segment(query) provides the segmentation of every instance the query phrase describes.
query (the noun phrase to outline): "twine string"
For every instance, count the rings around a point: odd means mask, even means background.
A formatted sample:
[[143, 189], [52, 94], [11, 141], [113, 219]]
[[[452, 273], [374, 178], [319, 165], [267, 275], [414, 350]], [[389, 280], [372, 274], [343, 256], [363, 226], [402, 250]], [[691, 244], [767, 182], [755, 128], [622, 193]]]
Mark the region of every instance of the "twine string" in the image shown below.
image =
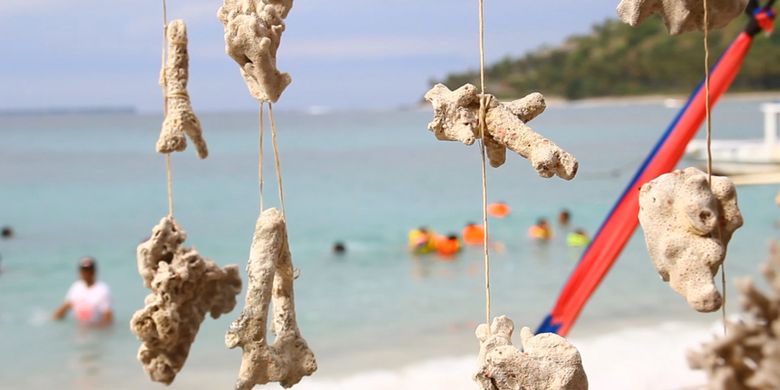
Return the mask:
[[484, 37], [485, 33], [484, 10], [484, 0], [478, 0], [479, 30], [480, 79], [480, 89], [481, 87], [479, 118], [480, 142], [482, 189], [483, 232], [484, 279], [485, 289], [485, 313], [488, 332], [490, 335], [491, 313], [490, 269], [490, 261], [488, 241], [487, 189], [486, 156], [485, 144], [486, 134], [487, 133], [485, 119], [489, 99], [485, 92], [485, 52]]
[[[712, 189], [712, 128], [711, 105], [710, 76], [709, 27], [709, 11], [708, 0], [703, 0], [703, 24], [704, 38], [703, 42], [704, 46], [705, 95], [706, 131], [707, 167], [707, 179], [711, 191]], [[721, 266], [722, 300], [721, 313], [724, 335], [727, 335], [726, 313], [727, 293], [727, 287], [726, 266], [725, 261]], [[716, 234], [720, 237], [720, 227], [716, 224]]]

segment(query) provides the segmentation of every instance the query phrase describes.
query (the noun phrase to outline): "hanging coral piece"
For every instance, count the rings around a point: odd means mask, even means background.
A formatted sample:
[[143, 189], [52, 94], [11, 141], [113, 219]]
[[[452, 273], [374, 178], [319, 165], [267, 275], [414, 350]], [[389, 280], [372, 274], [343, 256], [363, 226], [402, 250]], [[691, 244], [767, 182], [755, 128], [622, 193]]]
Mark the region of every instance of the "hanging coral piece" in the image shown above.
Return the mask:
[[[314, 355], [301, 335], [297, 325], [294, 305], [293, 288], [294, 273], [289, 248], [285, 221], [282, 214], [276, 208], [263, 211], [257, 221], [247, 268], [249, 279], [249, 287], [247, 292], [245, 306], [238, 319], [233, 322], [225, 337], [226, 345], [230, 348], [241, 347], [244, 351], [238, 379], [235, 388], [239, 390], [248, 390], [259, 384], [278, 382], [285, 388], [291, 387], [300, 381], [302, 377], [310, 375], [316, 371], [317, 367]], [[273, 303], [272, 330], [275, 336], [273, 344], [269, 345], [267, 341], [267, 327], [269, 307]]]
[[239, 64], [242, 75], [253, 97], [264, 102], [276, 102], [292, 80], [289, 74], [280, 72], [277, 68], [277, 51], [280, 44], [281, 36], [285, 29], [284, 21], [293, 5], [293, 0], [224, 0], [224, 5], [218, 10], [218, 17], [224, 25], [226, 49], [227, 54]]
[[161, 83], [165, 90], [166, 114], [156, 148], [159, 153], [169, 153], [186, 150], [186, 144], [185, 133], [196, 146], [198, 156], [203, 159], [208, 156], [207, 145], [203, 137], [201, 124], [193, 111], [187, 89], [189, 70], [189, 59], [187, 47], [188, 41], [185, 23], [181, 20], [173, 20], [167, 25], [166, 34], [168, 47], [166, 64], [161, 73]]
[[709, 378], [709, 389], [718, 390], [725, 389], [753, 390], [776, 389], [780, 388], [780, 248], [777, 243], [772, 243], [769, 260], [762, 268], [762, 272], [770, 288], [770, 293], [766, 294], [757, 289], [750, 278], [741, 279], [737, 284], [742, 296], [741, 303], [745, 315], [737, 321], [727, 321], [727, 335], [704, 345], [701, 350], [688, 352], [688, 360], [691, 368], [704, 370]]
[[236, 264], [221, 268], [212, 261], [204, 258], [193, 249], [182, 246], [187, 234], [180, 228], [171, 216], [162, 219], [153, 230], [152, 237], [138, 246], [137, 251], [138, 269], [146, 287], [153, 291], [145, 298], [145, 307], [134, 314], [130, 323], [131, 331], [143, 342], [138, 352], [138, 358], [153, 381], [170, 384], [183, 366], [201, 324], [207, 313], [216, 318], [231, 311], [236, 306], [236, 297], [241, 289], [241, 281]]
[[[663, 19], [669, 33], [675, 35], [690, 31], [704, 29], [704, 0], [622, 0], [617, 7], [617, 12], [622, 21], [632, 26], [637, 26], [649, 16], [653, 14], [659, 14]], [[708, 11], [709, 29], [714, 29], [724, 27], [745, 10], [748, 0], [708, 0], [709, 13]]]
[[504, 315], [494, 319], [490, 328], [485, 324], [481, 324], [475, 332], [480, 342], [479, 369], [474, 378], [483, 390], [505, 390], [534, 389], [557, 390], [588, 390], [588, 383], [579, 352], [564, 338], [552, 333], [545, 333], [534, 336], [531, 330], [525, 326], [521, 331], [521, 351], [513, 345], [511, 339], [514, 328], [513, 321]]
[[[503, 103], [491, 96], [486, 108], [485, 121], [487, 133], [485, 139], [486, 153], [492, 167], [498, 167], [504, 164], [506, 157], [506, 149], [512, 150], [528, 160], [540, 176], [549, 177], [556, 175], [566, 180], [571, 180], [576, 174], [579, 165], [575, 158], [552, 142], [532, 130], [526, 123], [542, 113], [546, 107], [543, 95], [534, 92], [524, 98], [507, 103]], [[434, 112], [434, 120], [427, 126], [439, 140], [458, 141], [471, 146], [481, 135], [479, 124], [480, 98], [476, 88], [469, 83], [453, 91], [441, 84], [437, 84], [425, 94], [425, 99], [433, 104]]]
[[669, 282], [672, 289], [684, 296], [691, 307], [700, 312], [711, 312], [721, 308], [722, 298], [713, 281], [714, 277], [725, 258], [728, 243], [734, 231], [743, 225], [743, 219], [737, 204], [736, 188], [728, 178], [713, 176], [711, 187], [707, 181], [707, 174], [695, 168], [687, 168], [662, 175], [642, 186], [639, 199], [639, 220], [643, 228], [650, 256], [663, 280]]

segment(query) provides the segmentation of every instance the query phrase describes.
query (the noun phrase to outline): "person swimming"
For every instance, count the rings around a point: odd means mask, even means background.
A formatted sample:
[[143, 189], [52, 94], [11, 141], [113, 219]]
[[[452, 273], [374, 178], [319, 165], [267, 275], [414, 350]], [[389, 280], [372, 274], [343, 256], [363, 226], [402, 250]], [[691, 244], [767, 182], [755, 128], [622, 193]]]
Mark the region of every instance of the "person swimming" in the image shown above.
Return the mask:
[[465, 226], [462, 231], [463, 242], [467, 245], [482, 245], [484, 241], [484, 236], [485, 232], [482, 226], [472, 222], [468, 222]]
[[0, 236], [4, 239], [9, 239], [13, 238], [14, 234], [14, 233], [13, 229], [9, 226], [4, 226], [0, 231]]
[[441, 237], [437, 240], [436, 247], [437, 252], [441, 257], [449, 258], [454, 256], [461, 251], [461, 244], [459, 239], [457, 235], [452, 233], [445, 237]]
[[335, 255], [342, 255], [346, 254], [346, 246], [343, 242], [339, 241], [335, 243], [334, 244], [332, 250]]
[[416, 229], [412, 229], [408, 234], [408, 247], [411, 252], [417, 254], [426, 254], [431, 253], [436, 250], [436, 237], [435, 232], [429, 231], [427, 227], [423, 226]]
[[558, 225], [564, 228], [568, 227], [570, 223], [571, 218], [571, 214], [568, 209], [564, 209], [559, 212], [558, 217]]
[[571, 247], [583, 247], [589, 245], [590, 239], [587, 234], [583, 229], [577, 229], [567, 235], [567, 245]]
[[500, 202], [493, 203], [487, 206], [487, 212], [491, 217], [498, 218], [503, 218], [507, 217], [510, 213], [511, 209], [507, 203], [502, 201], [498, 201]]
[[528, 235], [531, 239], [542, 241], [546, 241], [552, 238], [552, 231], [550, 226], [548, 222], [545, 218], [539, 218], [536, 223], [536, 224], [531, 226], [528, 230]]
[[96, 262], [94, 258], [90, 257], [84, 257], [79, 262], [79, 277], [81, 278], [72, 284], [66, 295], [65, 301], [60, 307], [55, 310], [53, 317], [56, 320], [62, 320], [71, 309], [74, 311], [77, 321], [83, 325], [94, 326], [103, 326], [112, 324], [113, 320], [113, 315], [110, 289], [106, 284], [96, 279]]

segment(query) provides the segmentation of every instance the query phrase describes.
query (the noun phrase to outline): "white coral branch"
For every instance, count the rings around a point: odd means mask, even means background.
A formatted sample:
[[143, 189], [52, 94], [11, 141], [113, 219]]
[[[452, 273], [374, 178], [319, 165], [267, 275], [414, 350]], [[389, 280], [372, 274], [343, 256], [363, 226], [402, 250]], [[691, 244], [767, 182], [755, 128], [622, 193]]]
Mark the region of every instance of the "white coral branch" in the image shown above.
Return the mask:
[[162, 81], [165, 88], [166, 114], [162, 127], [160, 136], [156, 145], [157, 151], [161, 153], [171, 153], [175, 151], [182, 151], [186, 149], [186, 143], [185, 134], [192, 140], [196, 147], [198, 155], [202, 159], [208, 157], [208, 148], [202, 133], [202, 126], [192, 108], [187, 88], [189, 72], [189, 58], [187, 48], [187, 33], [185, 23], [181, 20], [172, 20], [167, 27], [168, 55], [165, 68], [162, 75]]
[[[506, 148], [527, 159], [540, 176], [545, 177], [557, 176], [569, 181], [575, 176], [578, 169], [578, 162], [573, 156], [548, 139], [533, 131], [526, 123], [542, 113], [546, 107], [543, 96], [537, 92], [520, 99], [505, 104], [490, 96], [486, 110], [485, 123], [486, 127], [485, 144], [487, 154], [492, 167], [499, 167], [505, 163]], [[459, 141], [470, 146], [480, 136], [479, 119], [480, 102], [477, 90], [473, 85], [467, 84], [453, 91], [441, 84], [437, 84], [425, 94], [425, 99], [433, 104], [434, 112], [434, 120], [427, 126], [439, 140]]]
[[734, 231], [744, 223], [737, 204], [736, 190], [729, 178], [712, 176], [712, 191], [705, 173], [695, 168], [687, 168], [662, 175], [642, 186], [639, 199], [639, 220], [643, 228], [649, 253], [662, 279], [669, 282], [674, 290], [685, 297], [691, 307], [700, 312], [710, 312], [721, 308], [722, 298], [714, 283], [713, 278], [724, 261], [728, 243]]
[[[288, 244], [286, 226], [282, 215], [277, 209], [268, 209], [261, 213], [257, 221], [247, 268], [249, 279], [249, 287], [244, 308], [238, 319], [233, 322], [225, 337], [226, 345], [230, 348], [241, 347], [243, 351], [242, 362], [235, 388], [239, 390], [248, 390], [259, 384], [278, 382], [285, 388], [293, 386], [305, 376], [311, 375], [317, 368], [314, 355], [301, 335], [296, 320], [293, 293], [294, 272]], [[267, 324], [270, 303], [273, 305], [272, 328], [276, 339], [272, 344], [268, 345]]]
[[224, 0], [223, 6], [219, 10], [217, 16], [224, 25], [226, 50], [227, 54], [238, 63], [242, 75], [252, 96], [261, 101], [268, 102], [276, 102], [292, 80], [289, 74], [280, 72], [277, 67], [277, 52], [285, 27], [284, 20], [292, 7], [294, 0]]
[[215, 319], [232, 310], [236, 304], [236, 297], [242, 288], [237, 266], [231, 265], [221, 268], [212, 261], [202, 257], [194, 249], [182, 247], [187, 234], [180, 228], [172, 217], [164, 217], [153, 230], [152, 237], [138, 246], [137, 251], [138, 269], [146, 287], [153, 291], [145, 298], [145, 307], [134, 314], [130, 323], [131, 331], [143, 342], [138, 352], [138, 358], [153, 381], [170, 384], [185, 364], [190, 348], [207, 313]]

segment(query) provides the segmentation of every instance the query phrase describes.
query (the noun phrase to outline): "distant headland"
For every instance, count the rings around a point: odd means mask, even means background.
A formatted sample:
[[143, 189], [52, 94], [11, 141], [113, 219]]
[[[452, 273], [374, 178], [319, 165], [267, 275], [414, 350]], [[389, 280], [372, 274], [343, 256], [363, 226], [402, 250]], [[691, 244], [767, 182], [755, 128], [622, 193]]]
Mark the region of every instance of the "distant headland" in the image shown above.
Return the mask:
[[[701, 33], [693, 33], [670, 37], [659, 18], [650, 18], [638, 27], [633, 28], [616, 20], [609, 20], [594, 26], [588, 34], [571, 36], [558, 46], [540, 48], [517, 58], [507, 57], [491, 65], [486, 71], [488, 91], [501, 98], [517, 98], [533, 91], [541, 91], [546, 97], [573, 100], [588, 98], [646, 95], [687, 95], [702, 79], [703, 50]], [[780, 33], [769, 37], [757, 37], [739, 75], [730, 89], [735, 92], [780, 91]], [[710, 33], [710, 47], [713, 63], [739, 33], [747, 22], [747, 18], [739, 18], [725, 28]], [[467, 83], [479, 84], [478, 72], [474, 70], [447, 75], [444, 79], [433, 81], [443, 83], [452, 89]]]

